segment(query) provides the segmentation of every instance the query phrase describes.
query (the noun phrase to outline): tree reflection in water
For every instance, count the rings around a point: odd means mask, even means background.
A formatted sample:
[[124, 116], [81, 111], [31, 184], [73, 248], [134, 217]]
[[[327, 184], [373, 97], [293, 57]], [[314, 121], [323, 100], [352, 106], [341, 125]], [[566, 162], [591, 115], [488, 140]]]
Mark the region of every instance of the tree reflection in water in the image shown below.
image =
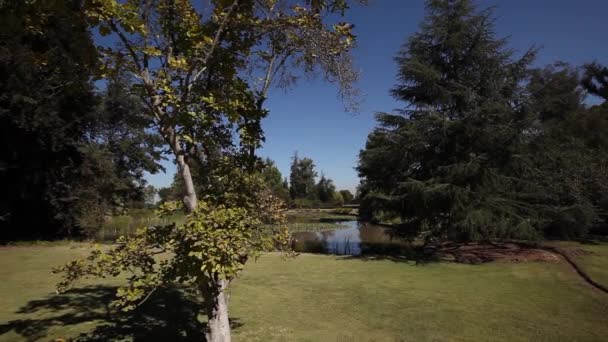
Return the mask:
[[296, 251], [300, 252], [345, 255], [359, 255], [384, 254], [388, 255], [403, 254], [407, 253], [411, 246], [409, 242], [404, 239], [395, 236], [391, 229], [374, 224], [355, 221], [340, 222], [349, 227], [332, 231], [314, 232], [300, 232], [292, 234], [296, 240], [294, 246]]

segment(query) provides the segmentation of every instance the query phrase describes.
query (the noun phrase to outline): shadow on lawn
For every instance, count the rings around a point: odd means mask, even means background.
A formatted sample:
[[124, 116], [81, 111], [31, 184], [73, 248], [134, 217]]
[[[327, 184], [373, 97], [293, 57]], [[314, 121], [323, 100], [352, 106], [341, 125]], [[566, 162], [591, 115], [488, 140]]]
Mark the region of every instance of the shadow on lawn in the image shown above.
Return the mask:
[[357, 255], [349, 255], [342, 258], [343, 259], [354, 259], [364, 261], [377, 261], [386, 260], [396, 262], [412, 263], [416, 265], [423, 265], [429, 263], [439, 261], [434, 255], [425, 252], [422, 246], [415, 246], [411, 244], [407, 245], [401, 245], [389, 243], [361, 243], [360, 245], [361, 253]]
[[[159, 290], [145, 303], [133, 312], [124, 313], [111, 306], [117, 287], [91, 286], [72, 290], [62, 294], [49, 296], [48, 298], [31, 301], [15, 313], [19, 315], [26, 315], [33, 318], [16, 319], [0, 326], [0, 336], [13, 330], [28, 341], [44, 339], [63, 338], [68, 336], [47, 336], [50, 328], [63, 327], [67, 330], [72, 326], [80, 324], [91, 324], [94, 329], [71, 327], [81, 330], [87, 330], [73, 339], [80, 341], [110, 341], [128, 339], [136, 341], [203, 341], [205, 324], [198, 320], [198, 314], [203, 308], [203, 304], [192, 291], [184, 289], [175, 289]], [[244, 325], [237, 319], [231, 319], [231, 328], [237, 328]]]

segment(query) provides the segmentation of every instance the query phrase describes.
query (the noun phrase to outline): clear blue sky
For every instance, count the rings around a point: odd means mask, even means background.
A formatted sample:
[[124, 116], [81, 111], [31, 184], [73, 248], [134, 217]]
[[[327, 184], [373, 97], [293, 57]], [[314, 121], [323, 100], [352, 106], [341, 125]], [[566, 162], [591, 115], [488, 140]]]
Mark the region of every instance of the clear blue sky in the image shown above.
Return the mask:
[[[293, 89], [287, 92], [276, 90], [271, 93], [267, 105], [271, 115], [262, 123], [268, 139], [258, 154], [275, 160], [284, 176], [288, 176], [291, 157], [295, 151], [314, 160], [318, 171], [333, 179], [338, 188], [354, 190], [359, 182], [355, 169], [359, 150], [364, 147], [366, 136], [374, 127], [374, 113], [380, 111], [390, 111], [401, 106], [387, 94], [395, 82], [396, 68], [393, 58], [406, 38], [416, 30], [424, 15], [424, 0], [371, 0], [369, 7], [355, 7], [347, 16], [347, 20], [355, 24], [355, 31], [358, 37], [358, 47], [354, 52], [355, 60], [362, 75], [359, 87], [365, 95], [360, 113], [356, 115], [345, 113], [342, 104], [337, 100], [335, 88], [320, 81], [302, 81]], [[511, 48], [523, 51], [534, 45], [542, 48], [535, 64], [541, 66], [559, 60], [578, 65], [595, 60], [608, 64], [608, 0], [484, 0], [478, 2], [483, 6], [497, 5], [497, 32], [499, 36], [509, 36]], [[158, 187], [170, 185], [176, 167], [170, 162], [166, 162], [167, 173], [147, 176], [151, 184]]]

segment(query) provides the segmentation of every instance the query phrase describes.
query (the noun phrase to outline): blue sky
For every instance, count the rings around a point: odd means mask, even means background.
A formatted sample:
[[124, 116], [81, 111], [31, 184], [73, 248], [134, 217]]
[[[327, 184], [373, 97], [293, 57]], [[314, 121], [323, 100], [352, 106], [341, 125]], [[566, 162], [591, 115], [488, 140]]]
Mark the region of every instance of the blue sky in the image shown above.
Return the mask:
[[[274, 159], [284, 176], [288, 176], [291, 155], [296, 151], [303, 157], [309, 157], [314, 160], [318, 171], [333, 179], [338, 189], [354, 190], [359, 182], [355, 169], [359, 150], [363, 148], [367, 135], [374, 128], [374, 113], [381, 111], [391, 111], [401, 105], [389, 96], [388, 90], [395, 84], [396, 68], [393, 58], [406, 38], [417, 30], [418, 25], [424, 17], [424, 0], [371, 0], [369, 6], [353, 8], [347, 15], [347, 20], [355, 25], [355, 32], [358, 37], [358, 47], [353, 53], [362, 77], [359, 86], [364, 95], [360, 113], [355, 115], [344, 112], [334, 87], [319, 81], [302, 81], [289, 91], [273, 90], [266, 104], [271, 113], [263, 123], [267, 141], [259, 152], [261, 156]], [[496, 28], [498, 36], [510, 36], [510, 46], [521, 52], [535, 45], [541, 48], [535, 64], [541, 66], [560, 60], [578, 65], [595, 60], [608, 64], [608, 0], [479, 0], [481, 6], [496, 6]], [[175, 169], [174, 165], [169, 160], [165, 165], [168, 173], [147, 176], [148, 182], [157, 187], [170, 185]]]

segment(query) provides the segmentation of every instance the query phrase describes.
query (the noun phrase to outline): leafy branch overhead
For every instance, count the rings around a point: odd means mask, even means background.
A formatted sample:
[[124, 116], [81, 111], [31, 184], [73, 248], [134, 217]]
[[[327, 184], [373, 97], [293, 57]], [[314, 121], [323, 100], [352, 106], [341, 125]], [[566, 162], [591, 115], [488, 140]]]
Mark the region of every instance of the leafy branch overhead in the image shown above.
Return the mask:
[[[59, 293], [68, 290], [81, 278], [116, 276], [123, 272], [129, 272], [128, 285], [118, 291], [118, 305], [124, 310], [134, 309], [147, 298], [148, 294], [158, 288], [176, 283], [195, 284], [200, 281], [223, 280], [228, 282], [237, 276], [249, 258], [256, 258], [261, 251], [280, 250], [289, 251], [289, 236], [285, 229], [285, 219], [281, 202], [266, 193], [267, 197], [259, 199], [260, 206], [254, 211], [243, 208], [213, 207], [209, 203], [201, 202], [196, 210], [189, 214], [184, 225], [176, 226], [175, 224], [142, 228], [133, 236], [120, 238], [117, 242], [118, 246], [108, 250], [97, 246], [88, 258], [72, 262], [54, 271], [63, 274], [63, 279], [57, 286]], [[167, 202], [158, 209], [159, 216], [169, 216], [182, 209], [178, 202]], [[277, 227], [272, 235], [262, 228], [262, 216]]]
[[131, 309], [138, 301], [145, 300], [154, 289], [172, 282], [190, 283], [197, 286], [208, 304], [209, 341], [230, 341], [230, 334], [225, 291], [249, 258], [264, 250], [289, 247], [289, 234], [282, 228], [270, 235], [261, 229], [261, 223], [277, 223], [281, 228], [283, 203], [264, 187], [259, 172], [260, 162], [254, 154], [264, 141], [261, 120], [269, 114], [263, 106], [271, 86], [288, 86], [300, 75], [322, 75], [324, 79], [338, 86], [340, 96], [352, 107], [358, 95], [354, 85], [358, 78], [349, 53], [355, 42], [351, 24], [340, 22], [330, 24], [328, 17], [342, 14], [349, 7], [344, 0], [289, 1], [285, 0], [215, 0], [201, 3], [184, 0], [86, 0], [83, 7], [87, 22], [103, 36], [111, 35], [115, 44], [98, 46], [102, 66], [99, 77], [123, 81], [144, 105], [143, 110], [175, 159], [183, 186], [183, 209], [187, 215], [185, 224], [141, 229], [135, 236], [119, 240], [120, 246], [109, 251], [94, 252], [88, 260], [74, 262], [59, 270], [64, 273], [64, 280], [58, 287], [63, 291], [83, 276], [114, 276], [122, 272], [130, 272], [129, 286], [119, 291], [120, 304]]

